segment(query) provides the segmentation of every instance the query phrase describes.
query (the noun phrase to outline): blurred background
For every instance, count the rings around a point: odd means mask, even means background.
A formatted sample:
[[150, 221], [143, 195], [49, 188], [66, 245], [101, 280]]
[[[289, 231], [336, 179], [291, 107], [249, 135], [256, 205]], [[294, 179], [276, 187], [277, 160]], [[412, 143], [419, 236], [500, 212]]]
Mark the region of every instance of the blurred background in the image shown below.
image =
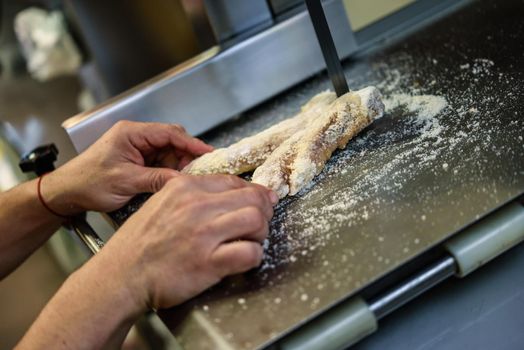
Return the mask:
[[[59, 149], [58, 166], [77, 154], [61, 124], [66, 119], [128, 89], [133, 86], [195, 55], [214, 44], [214, 37], [209, 27], [202, 29], [199, 23], [207, 24], [204, 18], [197, 17], [202, 1], [119, 1], [103, 2], [67, 1], [22, 1], [0, 0], [0, 191], [5, 191], [30, 177], [17, 169], [20, 156], [39, 145], [55, 143]], [[44, 306], [68, 275], [89, 257], [87, 250], [67, 232], [57, 232], [49, 243], [40, 249], [12, 274], [0, 282], [0, 349], [10, 349], [16, 344]], [[110, 226], [100, 215], [89, 213], [88, 220], [102, 236], [108, 237], [112, 231]], [[136, 336], [127, 341], [126, 347], [145, 349], [152, 347]]]

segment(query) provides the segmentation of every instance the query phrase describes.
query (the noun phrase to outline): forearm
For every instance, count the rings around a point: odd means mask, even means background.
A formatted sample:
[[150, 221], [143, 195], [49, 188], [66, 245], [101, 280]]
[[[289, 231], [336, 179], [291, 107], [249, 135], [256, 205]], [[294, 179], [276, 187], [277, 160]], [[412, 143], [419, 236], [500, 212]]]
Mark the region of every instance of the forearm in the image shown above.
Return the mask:
[[145, 305], [140, 304], [134, 294], [128, 277], [112, 260], [110, 256], [105, 257], [102, 251], [67, 279], [63, 285], [47, 305], [17, 347], [23, 349], [82, 349], [105, 348], [119, 348], [129, 329], [136, 320], [146, 309]]
[[25, 260], [25, 259], [48, 239], [57, 229], [60, 225], [63, 219], [52, 214], [43, 207], [38, 198], [37, 185], [36, 179], [20, 185], [6, 192], [0, 194], [0, 279], [6, 276]]

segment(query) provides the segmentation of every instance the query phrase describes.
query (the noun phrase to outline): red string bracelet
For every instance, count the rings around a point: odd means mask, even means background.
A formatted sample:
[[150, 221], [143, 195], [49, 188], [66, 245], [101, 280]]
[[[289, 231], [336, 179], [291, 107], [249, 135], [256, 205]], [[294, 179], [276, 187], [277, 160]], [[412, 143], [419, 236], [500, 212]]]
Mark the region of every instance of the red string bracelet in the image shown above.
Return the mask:
[[41, 203], [49, 212], [58, 217], [69, 220], [71, 218], [68, 216], [62, 215], [50, 208], [44, 199], [41, 192], [41, 183], [44, 176], [48, 174], [47, 173], [42, 175], [38, 178], [37, 187], [37, 192], [39, 200]]

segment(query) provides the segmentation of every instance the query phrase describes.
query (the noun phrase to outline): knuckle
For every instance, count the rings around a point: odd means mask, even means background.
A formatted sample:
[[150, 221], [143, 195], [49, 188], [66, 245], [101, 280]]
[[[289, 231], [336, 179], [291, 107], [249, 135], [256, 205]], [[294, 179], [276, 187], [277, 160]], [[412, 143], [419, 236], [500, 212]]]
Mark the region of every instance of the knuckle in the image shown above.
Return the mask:
[[256, 188], [254, 187], [249, 187], [244, 190], [246, 197], [250, 203], [259, 204], [265, 203], [264, 202], [263, 194]]
[[258, 208], [254, 207], [247, 207], [245, 216], [246, 224], [247, 225], [251, 228], [255, 230], [259, 230], [263, 229], [266, 223], [266, 222], [265, 218], [263, 214]]
[[162, 190], [169, 193], [170, 195], [178, 192], [181, 187], [181, 183], [182, 181], [176, 177], [167, 181]]
[[246, 268], [253, 268], [259, 266], [262, 260], [262, 247], [259, 245], [255, 243], [251, 244], [246, 247], [245, 260]]
[[184, 133], [186, 132], [186, 129], [180, 124], [176, 123], [171, 126], [175, 129]]
[[124, 130], [129, 128], [132, 124], [132, 122], [128, 120], [119, 120], [119, 121], [115, 123], [114, 128], [118, 130]]
[[160, 172], [154, 171], [156, 172], [151, 172], [149, 176], [149, 181], [151, 185], [151, 190], [152, 188], [153, 192], [157, 192], [162, 188], [164, 184], [164, 180]]
[[180, 181], [183, 181], [179, 178], [181, 177], [174, 177], [167, 181], [164, 187], [167, 191], [171, 191], [172, 190], [178, 186], [179, 186]]
[[[118, 182], [114, 180], [121, 179], [125, 174], [120, 167], [110, 167], [105, 170], [105, 174], [107, 178], [112, 179], [115, 183]], [[97, 160], [100, 162], [102, 162], [102, 160]]]
[[234, 188], [238, 188], [243, 186], [244, 184], [244, 180], [240, 179], [238, 176], [234, 175], [218, 175], [222, 177], [222, 178], [228, 186], [229, 187]]
[[213, 201], [211, 200], [210, 200], [209, 196], [201, 194], [194, 194], [192, 200], [188, 205], [189, 210], [191, 210], [195, 213], [201, 213], [208, 212], [209, 210], [213, 209], [214, 205]]
[[180, 175], [169, 180], [167, 184], [166, 184], [171, 191], [175, 191], [175, 192], [179, 191], [183, 189], [187, 189], [190, 185], [192, 181], [190, 176]]

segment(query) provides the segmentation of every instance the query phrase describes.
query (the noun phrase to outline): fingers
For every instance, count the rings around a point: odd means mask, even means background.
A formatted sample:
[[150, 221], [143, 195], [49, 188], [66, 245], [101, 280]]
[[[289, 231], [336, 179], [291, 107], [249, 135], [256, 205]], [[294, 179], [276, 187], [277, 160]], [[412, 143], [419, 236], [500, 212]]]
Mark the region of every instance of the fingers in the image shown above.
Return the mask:
[[230, 275], [245, 272], [260, 265], [263, 257], [263, 248], [259, 243], [251, 241], [233, 241], [235, 242], [226, 243], [219, 246], [213, 253], [211, 259], [214, 266], [218, 267], [222, 274], [222, 276]]
[[179, 198], [189, 198], [192, 202], [190, 209], [199, 215], [203, 215], [210, 219], [241, 208], [249, 206], [259, 208], [269, 222], [273, 214], [273, 205], [278, 202], [278, 196], [272, 191], [262, 186], [247, 182], [236, 176], [228, 175], [216, 175], [194, 176], [177, 173], [177, 178], [170, 183], [169, 188], [165, 191], [172, 192]]
[[127, 134], [130, 142], [141, 152], [149, 153], [155, 150], [170, 146], [194, 155], [200, 155], [212, 151], [213, 147], [204, 143], [204, 142], [187, 134], [184, 128], [178, 125], [158, 123], [142, 123], [123, 121], [117, 124], [116, 128], [121, 130]]
[[184, 179], [188, 181], [194, 186], [203, 191], [208, 192], [215, 193], [222, 192], [230, 190], [243, 188], [247, 187], [251, 185], [250, 183], [236, 176], [232, 175], [208, 175], [196, 176], [184, 175]]
[[273, 215], [273, 207], [268, 190], [259, 188], [252, 186], [228, 191], [215, 195], [213, 199], [220, 203], [220, 208], [222, 212], [229, 212], [246, 207], [254, 207], [259, 209], [265, 216], [266, 220], [270, 220]]
[[179, 175], [177, 171], [167, 168], [159, 168], [137, 167], [136, 172], [132, 178], [133, 180], [133, 190], [136, 191], [136, 194], [146, 192], [150, 193], [154, 193], [160, 191], [168, 181]]
[[[230, 190], [204, 193], [200, 192], [201, 188], [198, 187], [193, 183], [189, 185], [182, 182], [172, 189], [175, 194], [181, 195], [184, 190], [183, 198], [191, 198], [192, 204], [187, 208], [197, 215], [211, 220], [221, 215], [246, 207], [254, 207], [259, 209], [268, 222], [273, 214], [273, 209], [268, 190], [262, 188], [258, 188], [254, 186], [247, 186], [243, 188]], [[193, 186], [194, 190], [188, 190], [189, 186]]]
[[177, 167], [177, 169], [180, 170], [184, 169], [189, 163], [191, 163], [194, 158], [192, 155], [184, 154], [182, 156], [181, 154]]
[[214, 193], [237, 189], [246, 188], [246, 187], [253, 188], [267, 195], [270, 201], [273, 205], [277, 203], [279, 199], [277, 194], [273, 191], [264, 186], [246, 181], [235, 175], [228, 175], [216, 174], [214, 175], [200, 175], [196, 176], [192, 175], [185, 175], [186, 177], [191, 179], [201, 189], [205, 191]]
[[269, 220], [265, 214], [259, 208], [252, 206], [248, 206], [222, 215], [215, 219], [212, 225], [214, 233], [220, 240], [226, 242], [241, 239], [254, 241], [262, 243], [267, 237], [269, 230]]

